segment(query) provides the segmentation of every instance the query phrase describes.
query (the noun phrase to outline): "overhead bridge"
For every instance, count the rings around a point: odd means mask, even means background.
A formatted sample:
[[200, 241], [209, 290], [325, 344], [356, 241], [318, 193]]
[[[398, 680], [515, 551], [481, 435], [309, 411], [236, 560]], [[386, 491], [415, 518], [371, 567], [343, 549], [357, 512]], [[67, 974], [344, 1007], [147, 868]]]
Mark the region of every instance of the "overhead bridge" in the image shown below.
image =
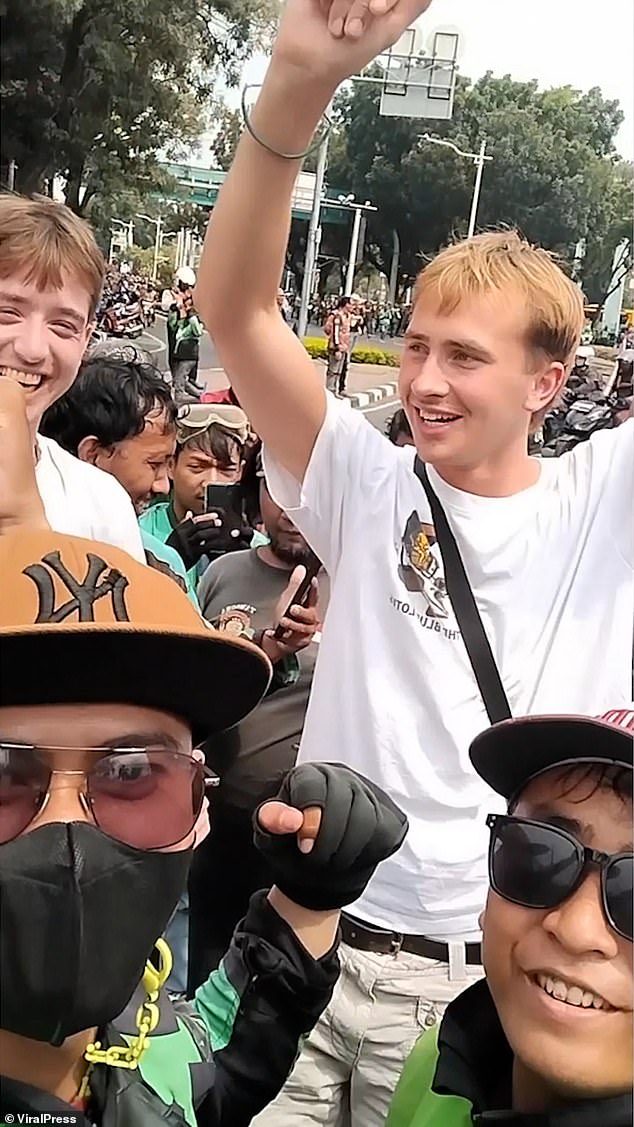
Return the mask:
[[[222, 171], [181, 164], [160, 164], [161, 169], [176, 181], [177, 185], [173, 192], [161, 191], [161, 199], [177, 203], [187, 203], [210, 209], [214, 207], [220, 189], [228, 174]], [[314, 193], [315, 174], [306, 172], [300, 172], [293, 194], [292, 213], [294, 218], [309, 221], [311, 213]], [[322, 224], [350, 225], [350, 204], [340, 206], [332, 203], [322, 208], [321, 219]], [[344, 192], [328, 187], [326, 198], [330, 201], [338, 200], [340, 195], [344, 198]]]

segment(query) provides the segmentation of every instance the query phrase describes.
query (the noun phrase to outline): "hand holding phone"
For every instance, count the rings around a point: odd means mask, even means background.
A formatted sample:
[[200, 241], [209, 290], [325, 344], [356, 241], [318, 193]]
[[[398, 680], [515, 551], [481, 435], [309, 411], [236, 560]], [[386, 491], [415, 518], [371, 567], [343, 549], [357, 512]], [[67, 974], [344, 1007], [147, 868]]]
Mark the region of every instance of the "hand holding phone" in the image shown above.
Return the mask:
[[288, 628], [281, 621], [289, 618], [292, 607], [296, 606], [307, 607], [313, 586], [322, 565], [318, 557], [311, 551], [304, 567], [305, 574], [294, 594], [287, 605], [274, 632], [273, 637], [278, 641], [283, 641]]
[[226, 515], [228, 522], [234, 517], [238, 524], [242, 524], [243, 514], [243, 491], [240, 483], [234, 484], [210, 484], [205, 487], [205, 513], [219, 512]]

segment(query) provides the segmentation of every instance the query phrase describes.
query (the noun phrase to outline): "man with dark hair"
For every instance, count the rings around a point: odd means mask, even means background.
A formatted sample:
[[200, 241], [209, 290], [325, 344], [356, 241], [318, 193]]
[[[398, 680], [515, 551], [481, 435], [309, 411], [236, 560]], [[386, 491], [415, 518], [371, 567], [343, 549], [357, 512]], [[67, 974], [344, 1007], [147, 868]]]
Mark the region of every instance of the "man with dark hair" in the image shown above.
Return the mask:
[[[218, 736], [208, 750], [209, 761], [222, 779], [215, 798], [212, 833], [197, 857], [190, 884], [190, 987], [197, 987], [217, 964], [238, 921], [242, 917], [254, 890], [269, 879], [265, 862], [253, 845], [251, 825], [253, 812], [264, 799], [274, 794], [286, 772], [294, 766], [306, 712], [319, 645], [319, 631], [327, 603], [325, 572], [315, 582], [306, 607], [293, 606], [290, 616], [292, 627], [280, 642], [273, 635], [281, 614], [285, 612], [297, 587], [296, 568], [306, 566], [310, 553], [305, 539], [271, 498], [260, 465], [260, 511], [269, 543], [225, 555], [209, 566], [197, 590], [203, 614], [222, 633], [256, 640], [274, 665], [273, 691], [265, 697], [253, 718]], [[207, 894], [210, 880], [216, 891], [212, 902]], [[231, 868], [223, 866], [222, 857], [231, 856]]]
[[[170, 489], [168, 471], [176, 446], [176, 408], [170, 388], [161, 374], [144, 355], [131, 346], [119, 352], [94, 353], [82, 364], [77, 379], [64, 396], [50, 407], [42, 420], [41, 431], [75, 457], [111, 474], [125, 488], [139, 516], [155, 496], [168, 494]], [[148, 564], [168, 573], [184, 590], [188, 590], [185, 568], [179, 554], [143, 528], [141, 534]], [[191, 600], [197, 605], [194, 591], [190, 591]]]
[[450, 1003], [441, 1025], [423, 1035], [407, 1061], [386, 1127], [469, 1127], [473, 1122], [519, 1127], [630, 1127], [632, 1121], [632, 781], [634, 712], [618, 709], [597, 720], [574, 716], [538, 716], [503, 722], [482, 733], [471, 745], [470, 756], [477, 773], [509, 803], [507, 815], [490, 815], [489, 894], [482, 920], [485, 979], [475, 984]]

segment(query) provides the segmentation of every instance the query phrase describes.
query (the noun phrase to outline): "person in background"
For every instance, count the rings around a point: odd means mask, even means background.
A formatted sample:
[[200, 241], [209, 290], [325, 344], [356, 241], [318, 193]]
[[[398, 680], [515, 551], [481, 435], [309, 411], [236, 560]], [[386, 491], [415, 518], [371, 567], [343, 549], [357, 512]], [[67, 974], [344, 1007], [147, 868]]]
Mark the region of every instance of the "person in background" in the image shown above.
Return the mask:
[[469, 753], [477, 773], [508, 803], [507, 815], [490, 815], [489, 894], [482, 920], [485, 978], [450, 1003], [441, 1024], [421, 1037], [406, 1064], [392, 1104], [386, 1127], [469, 1127], [473, 1122], [520, 1127], [627, 1127], [632, 1124], [632, 904], [633, 900], [632, 785], [634, 711], [616, 709], [597, 720], [574, 716], [537, 716], [500, 723], [476, 738]]
[[[260, 508], [268, 544], [227, 555], [210, 564], [197, 590], [204, 616], [221, 632], [257, 641], [274, 665], [273, 686], [252, 718], [217, 737], [207, 749], [208, 762], [222, 779], [214, 797], [212, 834], [197, 857], [190, 880], [190, 993], [218, 963], [238, 920], [243, 916], [252, 893], [270, 881], [264, 860], [252, 845], [252, 816], [261, 802], [275, 793], [285, 773], [295, 764], [318, 651], [319, 632], [327, 604], [327, 578], [324, 572], [314, 584], [306, 607], [295, 607], [283, 625], [289, 626], [282, 642], [273, 637], [273, 630], [291, 602], [298, 580], [297, 568], [307, 565], [310, 555], [305, 539], [271, 498], [260, 467]], [[212, 902], [208, 894], [210, 880], [214, 883], [215, 895]], [[222, 864], [225, 857], [231, 857], [231, 867]]]
[[391, 443], [399, 447], [408, 446], [413, 446], [414, 442], [411, 428], [405, 412], [402, 408], [399, 408], [391, 418], [388, 423], [386, 434]]
[[292, 322], [292, 310], [285, 293], [283, 289], [279, 287], [277, 297], [277, 303], [281, 314], [285, 322], [290, 325]]
[[224, 405], [231, 405], [240, 407], [239, 402], [232, 388], [229, 386], [213, 391], [205, 390], [200, 398], [200, 403], [214, 403]]
[[[174, 384], [175, 352], [179, 309], [185, 297], [191, 296], [196, 280], [196, 275], [192, 268], [187, 266], [182, 266], [176, 271], [172, 288], [164, 290], [161, 297], [161, 305], [163, 312], [167, 315], [166, 328], [168, 367]], [[205, 389], [197, 381], [192, 383], [193, 398]]]
[[156, 503], [142, 513], [138, 521], [142, 528], [179, 553], [186, 568], [189, 588], [195, 593], [198, 581], [207, 565], [205, 558], [250, 546], [252, 530], [226, 512], [206, 512], [206, 487], [213, 484], [239, 487], [245, 459], [245, 447], [249, 433], [248, 421], [242, 409], [233, 406], [196, 404], [182, 408], [177, 421], [176, 450], [170, 471], [171, 493], [166, 501]]
[[380, 339], [384, 340], [386, 336], [390, 333], [392, 318], [391, 307], [383, 307], [380, 311], [378, 319], [378, 324]]
[[324, 327], [324, 332], [328, 341], [328, 352], [326, 382], [327, 389], [339, 397], [343, 396], [345, 390], [352, 343], [353, 324], [355, 307], [350, 297], [346, 296], [338, 299], [336, 309], [327, 317]]
[[90, 226], [62, 204], [43, 197], [27, 198], [9, 193], [0, 195], [0, 384], [13, 383], [22, 389], [36, 470], [37, 483], [50, 525], [56, 530], [94, 538], [121, 547], [141, 561], [145, 557], [134, 512], [127, 495], [115, 478], [71, 455], [50, 438], [38, 433], [44, 412], [71, 387], [95, 327], [95, 316], [104, 281], [105, 264]]
[[[73, 386], [48, 409], [42, 420], [41, 431], [74, 456], [114, 476], [127, 492], [139, 517], [156, 497], [166, 496], [170, 489], [169, 471], [176, 446], [176, 407], [169, 387], [160, 371], [132, 346], [127, 346], [119, 353], [94, 351], [83, 363]], [[170, 575], [188, 592], [186, 571], [180, 555], [143, 527], [141, 535], [148, 564]], [[195, 593], [189, 589], [190, 600], [197, 606]]]
[[199, 358], [199, 343], [204, 331], [203, 326], [195, 311], [193, 301], [193, 290], [196, 280], [195, 272], [189, 267], [181, 266], [176, 273], [174, 290], [163, 292], [162, 305], [167, 315], [167, 324], [168, 360], [175, 397], [178, 403], [198, 402], [204, 386], [197, 381]]

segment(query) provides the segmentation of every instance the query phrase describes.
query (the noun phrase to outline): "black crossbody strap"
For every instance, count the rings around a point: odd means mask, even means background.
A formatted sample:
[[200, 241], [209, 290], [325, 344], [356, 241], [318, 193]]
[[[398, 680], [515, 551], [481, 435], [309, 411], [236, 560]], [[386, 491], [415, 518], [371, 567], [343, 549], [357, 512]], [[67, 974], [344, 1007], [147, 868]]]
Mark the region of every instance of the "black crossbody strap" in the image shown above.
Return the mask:
[[425, 464], [417, 456], [414, 469], [423, 486], [430, 506], [432, 518], [444, 565], [446, 587], [477, 683], [491, 724], [511, 718], [512, 714], [495, 660], [464, 566], [456, 541], [441, 503], [431, 485]]

